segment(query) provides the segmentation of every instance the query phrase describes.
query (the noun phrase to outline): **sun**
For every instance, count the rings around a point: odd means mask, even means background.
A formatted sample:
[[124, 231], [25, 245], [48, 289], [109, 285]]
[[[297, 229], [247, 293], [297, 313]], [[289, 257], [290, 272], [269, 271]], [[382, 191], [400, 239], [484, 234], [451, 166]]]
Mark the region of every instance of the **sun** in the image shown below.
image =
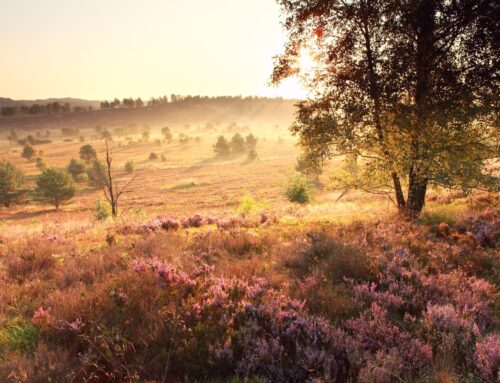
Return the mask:
[[299, 52], [299, 54], [297, 58], [297, 62], [299, 71], [303, 74], [306, 74], [314, 70], [317, 66], [317, 64], [315, 60], [312, 52], [309, 48], [305, 47], [303, 47]]

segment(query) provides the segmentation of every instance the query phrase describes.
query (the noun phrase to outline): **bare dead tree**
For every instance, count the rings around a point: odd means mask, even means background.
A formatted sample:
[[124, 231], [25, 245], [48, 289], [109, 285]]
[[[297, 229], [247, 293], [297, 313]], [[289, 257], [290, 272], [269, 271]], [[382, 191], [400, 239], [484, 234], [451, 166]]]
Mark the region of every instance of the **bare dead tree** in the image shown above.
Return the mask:
[[134, 180], [135, 176], [128, 180], [122, 187], [118, 187], [114, 179], [114, 176], [112, 170], [112, 155], [108, 140], [105, 141], [106, 146], [105, 159], [105, 174], [102, 180], [102, 186], [106, 200], [110, 203], [113, 217], [116, 217], [118, 213], [118, 203], [120, 198], [123, 194], [127, 192], [129, 187]]

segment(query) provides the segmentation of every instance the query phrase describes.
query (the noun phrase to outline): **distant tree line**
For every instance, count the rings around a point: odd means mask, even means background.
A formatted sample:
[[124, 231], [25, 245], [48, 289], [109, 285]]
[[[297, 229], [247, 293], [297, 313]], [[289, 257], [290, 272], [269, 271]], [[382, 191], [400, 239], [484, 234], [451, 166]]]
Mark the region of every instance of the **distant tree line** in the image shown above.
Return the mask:
[[28, 115], [51, 114], [59, 114], [68, 113], [72, 111], [77, 112], [79, 111], [92, 110], [92, 107], [88, 107], [76, 106], [72, 107], [69, 103], [62, 104], [58, 102], [51, 102], [53, 103], [41, 104], [33, 104], [30, 106], [26, 105], [14, 106], [5, 106], [1, 108], [1, 115], [5, 117], [13, 116], [18, 115]]
[[206, 103], [212, 103], [214, 102], [222, 104], [233, 102], [251, 102], [260, 101], [264, 102], [275, 101], [283, 101], [283, 98], [273, 98], [250, 96], [246, 97], [238, 96], [216, 96], [218, 97], [201, 96], [197, 95], [193, 96], [190, 95], [186, 96], [172, 94], [169, 96], [164, 96], [156, 98], [152, 98], [146, 103], [140, 98], [135, 99], [131, 98], [125, 98], [121, 100], [117, 98], [111, 101], [104, 101], [100, 103], [100, 108], [103, 109], [130, 108], [157, 107], [174, 104], [191, 104], [195, 103], [199, 104]]

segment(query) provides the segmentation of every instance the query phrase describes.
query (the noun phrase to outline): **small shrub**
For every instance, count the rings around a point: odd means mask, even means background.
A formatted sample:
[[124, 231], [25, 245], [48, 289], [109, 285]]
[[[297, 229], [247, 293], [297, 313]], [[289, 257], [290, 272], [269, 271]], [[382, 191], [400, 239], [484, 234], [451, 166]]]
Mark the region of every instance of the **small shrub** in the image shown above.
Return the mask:
[[35, 155], [35, 151], [31, 145], [27, 144], [23, 147], [22, 156], [22, 157], [27, 159], [29, 160]]
[[100, 199], [95, 202], [94, 216], [98, 221], [102, 221], [105, 220], [110, 217], [112, 213], [111, 208], [109, 202], [103, 199]]
[[247, 194], [241, 200], [239, 205], [236, 210], [240, 215], [245, 216], [246, 216], [257, 213], [261, 210], [263, 209], [264, 205], [263, 203], [258, 203], [252, 196]]
[[310, 196], [308, 183], [306, 177], [299, 173], [296, 173], [288, 177], [288, 182], [286, 186], [286, 194], [290, 202], [296, 202], [302, 204], [309, 203], [311, 198]]
[[126, 172], [129, 173], [133, 173], [134, 171], [135, 166], [133, 161], [127, 161], [124, 167]]
[[149, 159], [150, 160], [156, 160], [158, 159], [158, 155], [156, 153], [152, 152], [151, 154], [150, 152]]

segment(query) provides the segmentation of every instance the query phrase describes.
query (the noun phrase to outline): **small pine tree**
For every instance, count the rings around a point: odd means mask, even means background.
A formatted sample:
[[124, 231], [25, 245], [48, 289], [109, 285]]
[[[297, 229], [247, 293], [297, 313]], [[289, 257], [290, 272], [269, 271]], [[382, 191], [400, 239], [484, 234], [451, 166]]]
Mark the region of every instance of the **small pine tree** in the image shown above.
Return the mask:
[[29, 160], [35, 155], [35, 151], [33, 147], [31, 145], [27, 144], [23, 147], [22, 156], [23, 157]]
[[253, 150], [255, 151], [257, 144], [257, 138], [251, 133], [246, 137], [245, 142], [245, 144], [246, 148], [249, 152]]
[[104, 187], [107, 183], [107, 179], [108, 177], [106, 173], [106, 168], [104, 164], [99, 160], [95, 159], [87, 169], [88, 182], [90, 186], [96, 189], [100, 189]]
[[15, 203], [19, 203], [22, 199], [24, 193], [21, 188], [25, 181], [25, 178], [22, 172], [18, 169], [11, 163], [3, 159], [0, 163], [0, 204], [7, 207]]
[[71, 159], [70, 162], [67, 167], [68, 172], [70, 173], [72, 177], [75, 182], [82, 182], [86, 171], [85, 166], [83, 162], [76, 159]]
[[232, 138], [230, 146], [233, 153], [241, 153], [245, 151], [245, 141], [243, 137], [242, 137], [240, 133], [235, 133]]
[[79, 151], [80, 159], [88, 163], [89, 162], [95, 159], [96, 159], [97, 154], [95, 149], [90, 144], [86, 144], [81, 147]]
[[36, 178], [36, 182], [35, 195], [37, 200], [43, 203], [51, 204], [58, 209], [64, 203], [66, 203], [74, 197], [76, 193], [76, 188], [72, 177], [67, 170], [56, 168], [48, 168]]
[[217, 157], [224, 157], [230, 154], [230, 146], [228, 142], [225, 138], [224, 136], [219, 136], [216, 143], [213, 147], [215, 153]]

